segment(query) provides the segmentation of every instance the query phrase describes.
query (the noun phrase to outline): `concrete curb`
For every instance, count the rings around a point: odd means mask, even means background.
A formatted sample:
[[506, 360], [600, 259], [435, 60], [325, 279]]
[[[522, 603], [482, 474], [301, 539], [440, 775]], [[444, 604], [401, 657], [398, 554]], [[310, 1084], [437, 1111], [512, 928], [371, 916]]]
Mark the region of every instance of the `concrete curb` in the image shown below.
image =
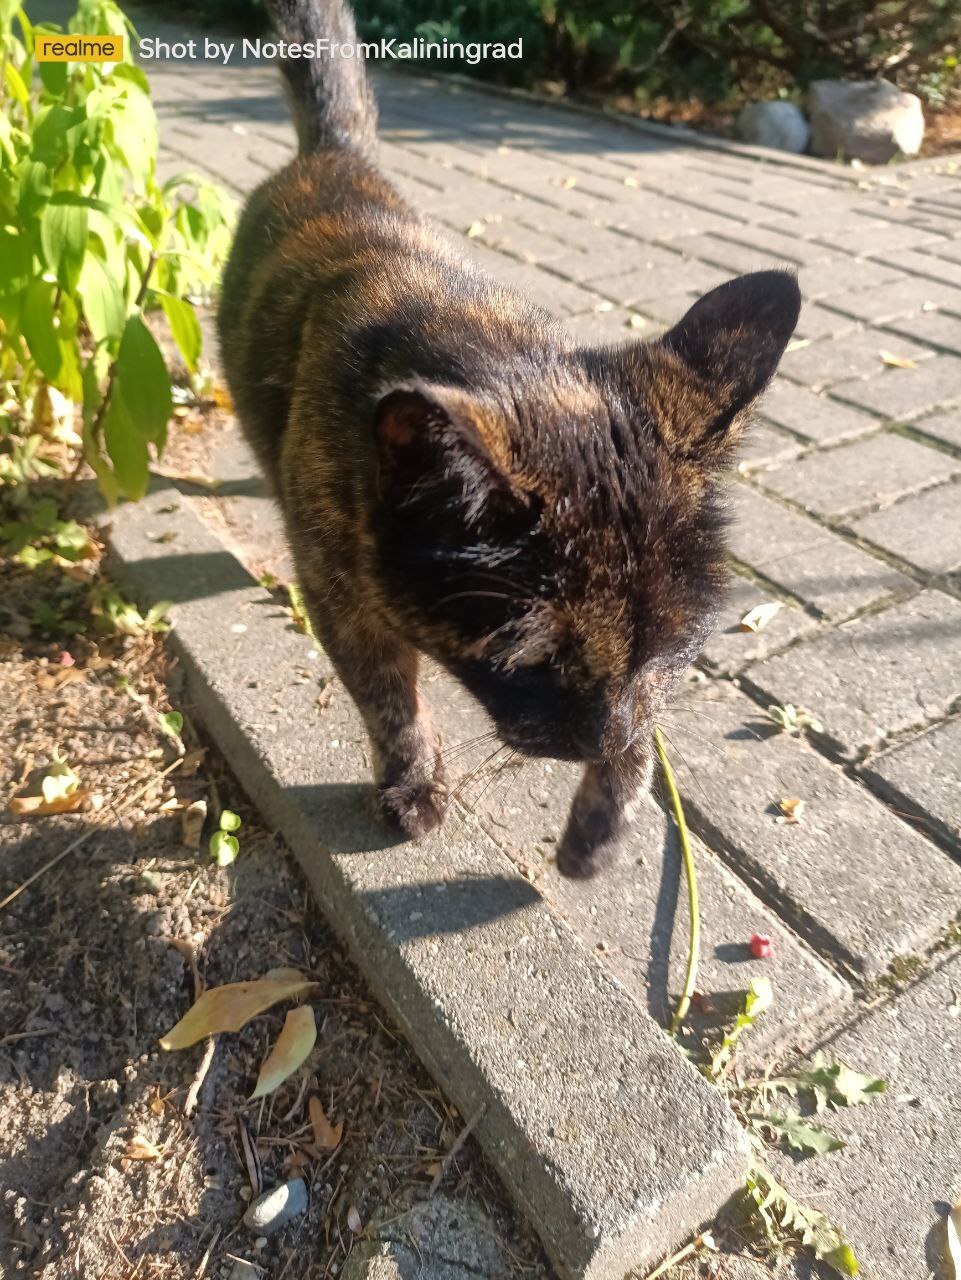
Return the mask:
[[107, 534], [114, 573], [144, 602], [171, 601], [172, 645], [184, 668], [195, 709], [265, 818], [283, 834], [308, 876], [318, 901], [346, 941], [369, 982], [465, 1118], [481, 1115], [474, 1132], [521, 1210], [531, 1220], [560, 1274], [573, 1280], [620, 1280], [629, 1268], [649, 1266], [714, 1214], [740, 1183], [747, 1160], [743, 1135], [723, 1101], [548, 906], [468, 814], [453, 814], [443, 830], [422, 842], [395, 846], [370, 807], [363, 734], [354, 709], [342, 693], [318, 711], [316, 677], [331, 675], [329, 665], [170, 486], [111, 514]]

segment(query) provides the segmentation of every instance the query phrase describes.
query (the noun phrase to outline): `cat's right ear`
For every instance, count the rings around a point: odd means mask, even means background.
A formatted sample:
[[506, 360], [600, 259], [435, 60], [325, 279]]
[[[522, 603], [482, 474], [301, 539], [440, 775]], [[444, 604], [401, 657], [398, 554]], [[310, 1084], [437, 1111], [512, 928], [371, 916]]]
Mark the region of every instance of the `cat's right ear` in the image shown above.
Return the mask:
[[496, 496], [510, 494], [511, 486], [506, 472], [498, 465], [489, 441], [485, 437], [480, 409], [459, 389], [419, 384], [402, 386], [386, 391], [377, 403], [374, 415], [374, 436], [376, 452], [376, 490], [380, 500], [406, 503], [415, 492], [428, 492], [438, 484], [454, 489], [464, 505], [466, 517], [471, 520]]

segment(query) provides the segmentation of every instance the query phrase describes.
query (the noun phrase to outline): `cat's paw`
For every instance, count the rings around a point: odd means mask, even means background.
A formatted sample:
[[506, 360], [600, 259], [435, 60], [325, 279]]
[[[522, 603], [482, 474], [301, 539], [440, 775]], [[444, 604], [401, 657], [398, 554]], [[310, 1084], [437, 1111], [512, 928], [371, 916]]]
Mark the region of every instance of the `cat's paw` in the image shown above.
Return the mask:
[[387, 820], [397, 827], [410, 839], [418, 839], [442, 824], [446, 815], [449, 797], [448, 788], [441, 778], [426, 779], [421, 778], [382, 784], [378, 789], [378, 793], [381, 809]]
[[576, 879], [588, 879], [611, 866], [618, 856], [621, 842], [621, 823], [612, 819], [609, 811], [593, 809], [579, 811], [575, 809], [570, 815], [566, 829], [558, 846], [556, 859], [559, 872], [567, 878]]

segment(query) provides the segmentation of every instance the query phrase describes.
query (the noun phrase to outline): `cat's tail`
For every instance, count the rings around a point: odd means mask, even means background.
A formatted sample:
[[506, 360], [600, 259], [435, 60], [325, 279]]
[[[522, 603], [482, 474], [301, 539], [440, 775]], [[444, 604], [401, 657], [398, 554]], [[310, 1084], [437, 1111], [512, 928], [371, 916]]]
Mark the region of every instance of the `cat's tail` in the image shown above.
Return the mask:
[[376, 135], [376, 109], [360, 54], [353, 16], [346, 0], [265, 0], [273, 28], [282, 41], [299, 46], [313, 45], [316, 57], [288, 56], [278, 61], [288, 89], [301, 155], [329, 148], [351, 148], [370, 155], [374, 150]]

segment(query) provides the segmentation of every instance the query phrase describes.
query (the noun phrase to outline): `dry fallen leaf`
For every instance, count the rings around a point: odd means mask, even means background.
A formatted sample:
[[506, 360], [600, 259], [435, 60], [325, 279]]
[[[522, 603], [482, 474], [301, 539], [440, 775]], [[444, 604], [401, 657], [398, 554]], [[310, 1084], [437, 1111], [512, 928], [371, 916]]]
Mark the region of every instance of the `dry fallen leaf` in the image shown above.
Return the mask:
[[740, 619], [740, 630], [748, 632], [758, 632], [769, 623], [782, 607], [781, 602], [767, 602], [754, 607]]
[[147, 1139], [139, 1135], [135, 1135], [126, 1145], [123, 1155], [126, 1160], [151, 1161], [161, 1159], [164, 1152]]
[[623, 183], [626, 187], [637, 188], [640, 186], [639, 180], [635, 177], [629, 175], [623, 179]]
[[192, 803], [181, 812], [181, 842], [188, 849], [200, 849], [202, 829], [207, 815], [207, 804], [205, 800], [201, 799]]
[[946, 1222], [948, 1250], [955, 1272], [955, 1280], [961, 1280], [961, 1201], [958, 1201], [949, 1212]]
[[882, 350], [879, 354], [881, 361], [887, 366], [902, 369], [917, 369], [917, 362], [907, 357], [900, 357], [888, 351]]
[[355, 1205], [351, 1205], [348, 1210], [347, 1217], [347, 1222], [349, 1227], [353, 1234], [360, 1235], [363, 1230], [363, 1224], [358, 1210]]
[[251, 1101], [265, 1096], [277, 1089], [308, 1057], [316, 1042], [316, 1024], [313, 1010], [308, 1004], [289, 1011], [277, 1041], [261, 1068], [254, 1090], [250, 1097]]
[[564, 189], [571, 189], [577, 185], [578, 178], [573, 175], [566, 175], [566, 176], [558, 180], [557, 185]]
[[249, 982], [234, 983], [205, 991], [183, 1017], [158, 1043], [166, 1050], [176, 1050], [188, 1047], [209, 1036], [226, 1031], [238, 1031], [251, 1019], [280, 1001], [298, 998], [311, 992], [319, 984], [304, 979], [299, 975], [295, 978], [265, 978]]
[[19, 817], [36, 817], [72, 813], [85, 809], [94, 809], [100, 807], [102, 797], [85, 789], [79, 788], [71, 793], [48, 800], [41, 796], [22, 796], [11, 798], [8, 808], [11, 815]]
[[628, 323], [628, 326], [634, 329], [640, 329], [646, 327], [648, 322], [644, 316], [635, 313], [630, 316]]
[[481, 237], [485, 234], [486, 228], [485, 223], [481, 220], [475, 220], [468, 228], [466, 233], [468, 238], [477, 238]]
[[776, 823], [794, 825], [800, 821], [805, 805], [805, 800], [795, 797], [781, 799], [778, 803], [780, 814], [776, 819]]
[[319, 1097], [315, 1094], [310, 1096], [308, 1103], [308, 1111], [314, 1139], [314, 1145], [318, 1148], [324, 1150], [334, 1150], [340, 1143], [344, 1127], [342, 1122], [333, 1126], [326, 1116]]

